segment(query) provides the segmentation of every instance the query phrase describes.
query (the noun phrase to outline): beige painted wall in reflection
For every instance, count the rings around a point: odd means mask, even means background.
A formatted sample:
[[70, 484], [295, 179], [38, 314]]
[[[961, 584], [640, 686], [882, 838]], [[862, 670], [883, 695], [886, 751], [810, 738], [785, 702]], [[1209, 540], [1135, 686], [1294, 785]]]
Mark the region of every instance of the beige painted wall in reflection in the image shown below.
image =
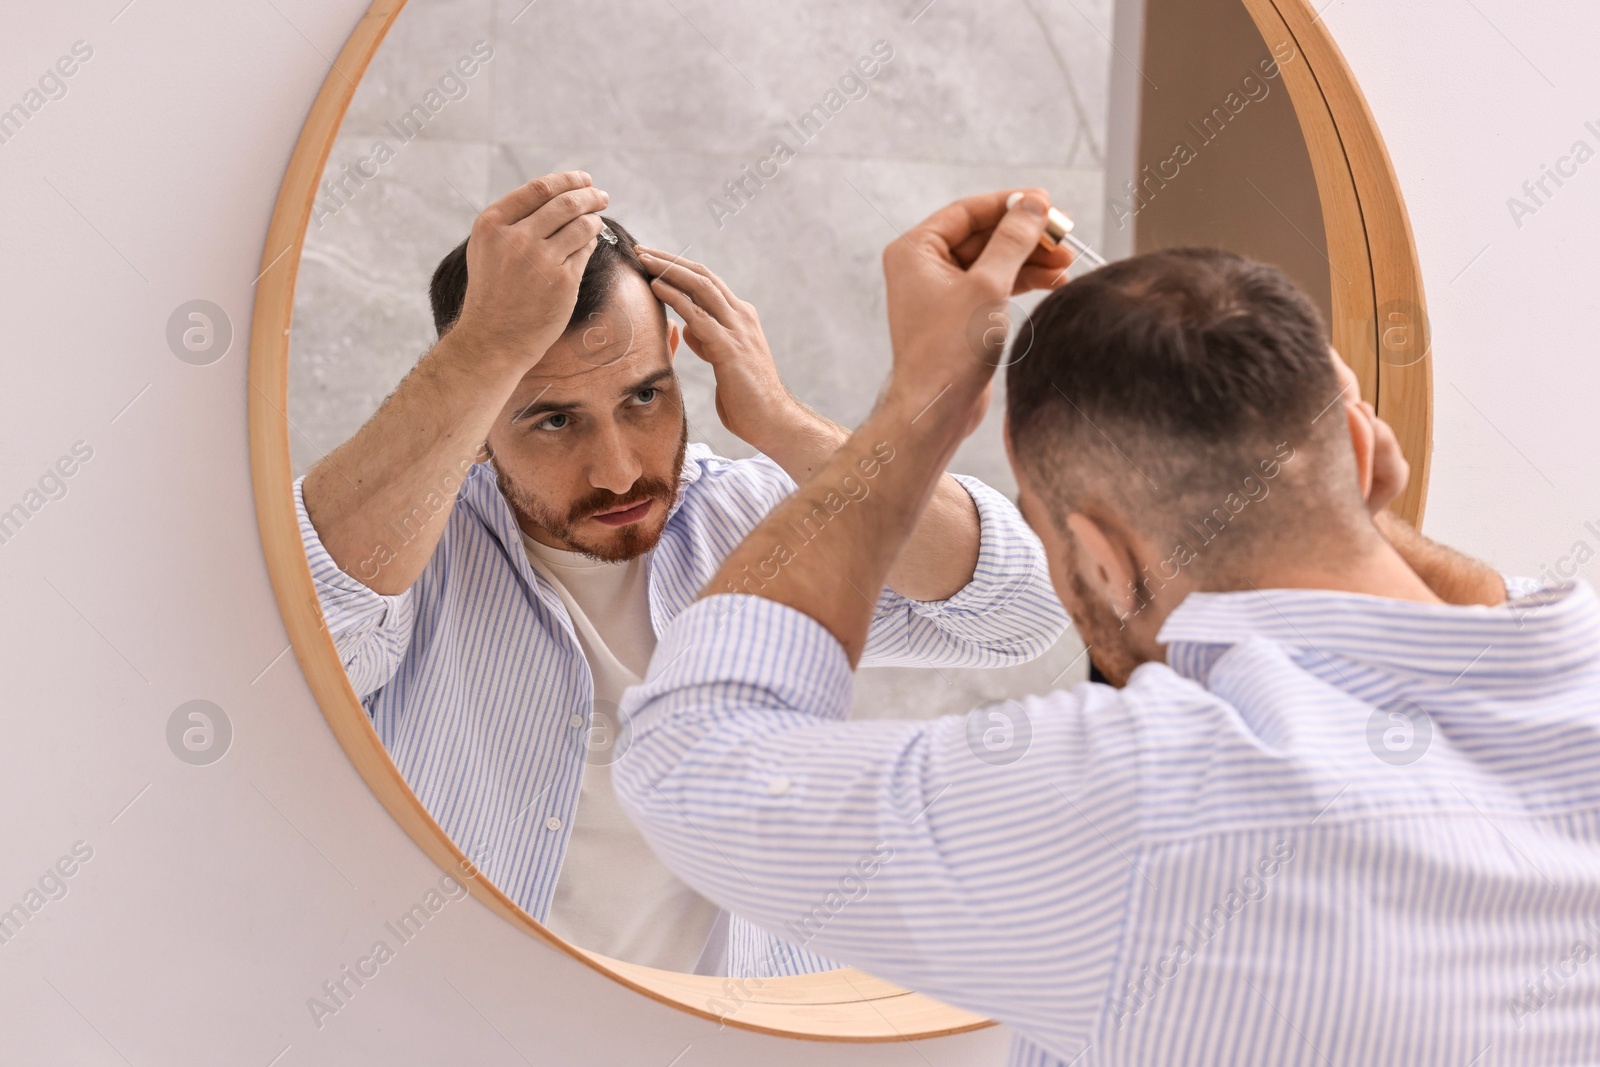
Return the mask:
[[1137, 189], [1129, 190], [1121, 180], [1108, 190], [1107, 224], [1113, 231], [1133, 227], [1136, 252], [1192, 244], [1217, 245], [1278, 265], [1310, 295], [1331, 322], [1331, 285], [1349, 280], [1330, 276], [1324, 221], [1307, 146], [1275, 55], [1286, 65], [1304, 62], [1288, 39], [1264, 40], [1240, 0], [1142, 0], [1146, 25], [1161, 28], [1144, 36], [1140, 65], [1149, 80], [1141, 86]]
[[[709, 265], [757, 307], [784, 380], [804, 402], [847, 426], [865, 418], [889, 365], [880, 258], [883, 246], [939, 205], [970, 192], [1021, 184], [1040, 184], [1078, 223], [1077, 234], [1097, 246], [1102, 230], [1111, 0], [1023, 0], [1002, 10], [950, 2], [668, 3], [533, 3], [522, 0], [410, 0], [362, 81], [332, 153], [301, 261], [291, 347], [290, 414], [297, 475], [352, 434], [434, 340], [425, 287], [435, 263], [467, 233], [476, 211], [509, 188], [546, 172], [581, 167], [612, 195], [611, 213], [645, 243], [680, 251]], [[918, 716], [966, 710], [985, 700], [1070, 684], [1087, 674], [1081, 643], [1070, 632], [1040, 661], [1010, 670], [868, 670], [860, 674], [856, 705], [864, 716]], [[684, 348], [677, 361], [693, 437], [732, 457], [751, 454], [715, 417], [710, 370]], [[998, 432], [999, 397], [990, 418], [958, 454], [954, 467], [1014, 493]], [[758, 169], [780, 139], [795, 154], [744, 203], [727, 199], [726, 184]], [[880, 40], [893, 52], [873, 78], [840, 85]], [[839, 107], [820, 128], [797, 131], [798, 118], [818, 103]]]

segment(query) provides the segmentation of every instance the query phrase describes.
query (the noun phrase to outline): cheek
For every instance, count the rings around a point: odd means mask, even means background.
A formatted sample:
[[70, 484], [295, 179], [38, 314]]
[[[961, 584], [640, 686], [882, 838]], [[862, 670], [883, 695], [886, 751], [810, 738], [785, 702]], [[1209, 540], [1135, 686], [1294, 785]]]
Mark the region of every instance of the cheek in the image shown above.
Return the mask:
[[544, 507], [559, 506], [583, 494], [583, 488], [577, 484], [581, 478], [581, 464], [570, 463], [570, 448], [561, 435], [510, 428], [496, 428], [489, 436], [489, 444], [494, 454], [494, 464], [503, 483], [507, 481], [520, 504], [534, 503]]
[[1090, 596], [1081, 576], [1069, 570], [1057, 560], [1056, 565], [1052, 566], [1052, 583], [1058, 598], [1067, 612], [1080, 636], [1087, 643], [1093, 643], [1099, 635], [1092, 632], [1098, 617], [1090, 600]]
[[657, 469], [670, 466], [675, 456], [686, 426], [682, 410], [675, 401], [664, 401], [645, 409], [635, 424], [635, 438], [641, 450], [641, 454], [649, 457], [648, 464]]
[[1046, 552], [1053, 585], [1059, 599], [1073, 619], [1075, 626], [1086, 641], [1092, 642], [1097, 635], [1088, 633], [1107, 618], [1115, 619], [1114, 611], [1093, 591], [1097, 588], [1083, 571], [1079, 554], [1067, 540], [1054, 536], [1054, 531], [1049, 531]]

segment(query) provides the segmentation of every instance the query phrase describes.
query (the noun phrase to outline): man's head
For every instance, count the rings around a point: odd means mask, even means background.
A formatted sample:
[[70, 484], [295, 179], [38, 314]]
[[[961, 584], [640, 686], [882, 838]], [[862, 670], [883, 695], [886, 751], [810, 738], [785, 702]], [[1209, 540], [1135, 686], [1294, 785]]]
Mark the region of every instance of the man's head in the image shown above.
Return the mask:
[[[639, 261], [633, 236], [615, 221], [603, 219], [615, 243], [600, 237], [584, 271], [566, 331], [521, 381], [489, 431], [486, 442], [500, 487], [524, 531], [542, 543], [612, 561], [634, 558], [654, 546], [665, 526], [667, 512], [675, 498], [687, 443], [687, 422], [672, 362], [680, 335], [649, 288], [650, 275]], [[468, 284], [465, 240], [437, 266], [429, 289], [436, 328], [442, 337], [460, 316]]]
[[1007, 369], [1007, 447], [1021, 489], [1019, 503], [1045, 543], [1058, 593], [1107, 676], [1121, 683], [1133, 667], [1160, 654], [1153, 637], [1167, 614], [1188, 591], [1245, 589], [1253, 583], [1277, 584], [1284, 574], [1332, 567], [1370, 526], [1349, 426], [1339, 404], [1341, 390], [1323, 323], [1309, 299], [1279, 270], [1218, 249], [1175, 249], [1124, 259], [1075, 280], [1044, 299], [1031, 318], [1031, 346]]

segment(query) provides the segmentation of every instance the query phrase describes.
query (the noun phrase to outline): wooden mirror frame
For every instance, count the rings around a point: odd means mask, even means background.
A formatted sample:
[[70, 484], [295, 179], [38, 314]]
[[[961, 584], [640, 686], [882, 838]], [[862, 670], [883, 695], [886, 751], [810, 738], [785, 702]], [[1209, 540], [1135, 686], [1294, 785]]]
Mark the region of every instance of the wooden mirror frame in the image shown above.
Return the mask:
[[[1241, 0], [1265, 41], [1290, 39], [1305, 59], [1282, 69], [1308, 150], [1323, 211], [1329, 264], [1352, 284], [1332, 288], [1332, 342], [1356, 370], [1364, 396], [1395, 429], [1411, 467], [1411, 483], [1392, 508], [1407, 519], [1419, 523], [1428, 482], [1432, 412], [1431, 362], [1421, 276], [1407, 214], [1385, 146], [1349, 68], [1309, 0]], [[290, 332], [299, 262], [317, 188], [337, 133], [362, 76], [406, 0], [373, 0], [324, 79], [289, 160], [267, 233], [254, 307], [249, 358], [248, 424], [254, 496], [267, 567], [296, 657], [333, 733], [382, 805], [424, 852], [445, 871], [469, 870], [465, 855], [430, 816], [393, 763], [350, 684], [323, 621], [300, 537], [293, 497], [287, 405]], [[943, 1036], [994, 1025], [991, 1021], [848, 968], [820, 974], [757, 980], [735, 1015], [718, 1015], [710, 1005], [727, 998], [722, 979], [664, 971], [602, 957], [559, 940], [486, 879], [465, 879], [473, 896], [516, 928], [546, 942], [629, 988], [673, 1007], [739, 1028], [787, 1037], [852, 1042], [896, 1041]], [[1404, 363], [1379, 359], [1381, 332], [1392, 313], [1411, 334]]]

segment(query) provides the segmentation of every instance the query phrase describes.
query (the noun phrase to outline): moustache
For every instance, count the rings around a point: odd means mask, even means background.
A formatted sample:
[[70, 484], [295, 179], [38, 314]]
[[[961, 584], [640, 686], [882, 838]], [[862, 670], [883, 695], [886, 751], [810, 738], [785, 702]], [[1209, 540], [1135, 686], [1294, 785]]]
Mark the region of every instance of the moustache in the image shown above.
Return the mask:
[[649, 477], [642, 478], [625, 494], [618, 494], [608, 490], [599, 489], [574, 503], [569, 511], [568, 524], [574, 524], [583, 519], [602, 512], [638, 504], [655, 497], [669, 502], [676, 491], [665, 479]]

